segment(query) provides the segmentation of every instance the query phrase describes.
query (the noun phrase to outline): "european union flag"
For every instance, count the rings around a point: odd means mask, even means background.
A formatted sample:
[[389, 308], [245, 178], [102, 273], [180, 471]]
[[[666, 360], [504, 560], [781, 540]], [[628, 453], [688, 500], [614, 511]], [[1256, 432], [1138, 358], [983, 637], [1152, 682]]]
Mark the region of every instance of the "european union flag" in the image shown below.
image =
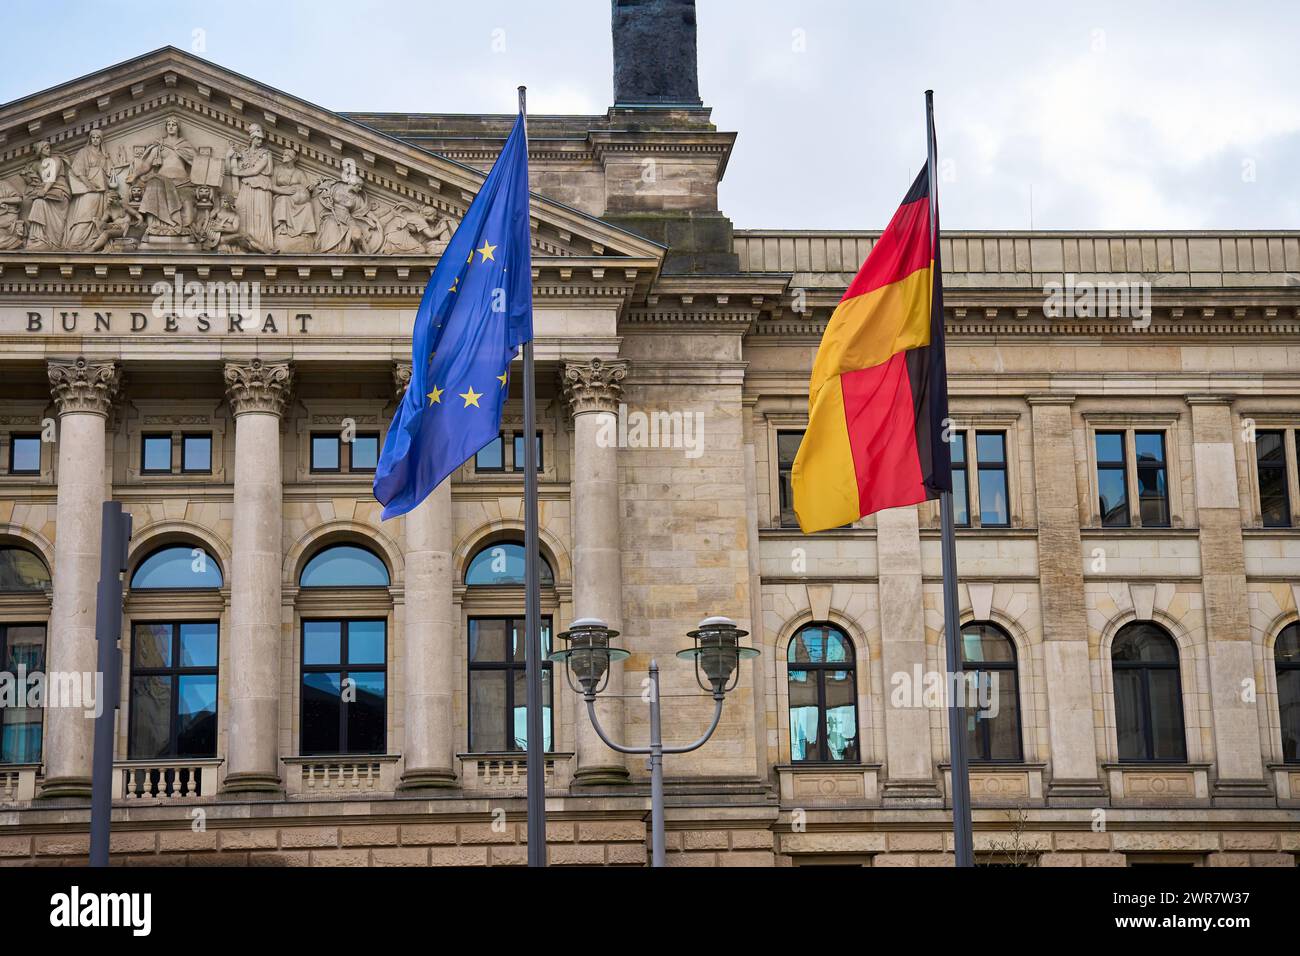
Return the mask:
[[401, 515], [415, 508], [451, 473], [499, 434], [501, 413], [507, 390], [509, 366], [522, 344], [532, 338], [532, 295], [527, 146], [522, 113], [492, 169], [462, 220], [428, 283], [418, 310], [413, 331], [411, 380], [390, 427], [377, 467], [373, 488], [376, 498], [384, 504], [383, 519]]

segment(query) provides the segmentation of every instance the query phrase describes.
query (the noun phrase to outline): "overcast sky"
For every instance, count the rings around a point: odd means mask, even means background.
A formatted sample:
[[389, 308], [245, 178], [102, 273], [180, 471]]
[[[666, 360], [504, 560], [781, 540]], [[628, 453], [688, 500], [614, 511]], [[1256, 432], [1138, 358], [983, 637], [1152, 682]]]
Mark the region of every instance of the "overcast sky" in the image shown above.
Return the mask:
[[[1040, 229], [1300, 228], [1300, 6], [1293, 0], [1238, 2], [866, 2], [862, 0], [698, 0], [700, 89], [718, 127], [740, 133], [721, 191], [721, 206], [738, 227], [877, 229], [886, 222], [924, 157], [923, 89], [935, 89], [945, 228], [1029, 228]], [[610, 0], [499, 0], [495, 2], [286, 0], [184, 2], [7, 0], [0, 100], [7, 102], [170, 43], [335, 111], [510, 112], [518, 83], [527, 83], [532, 112], [602, 113], [612, 101]]]

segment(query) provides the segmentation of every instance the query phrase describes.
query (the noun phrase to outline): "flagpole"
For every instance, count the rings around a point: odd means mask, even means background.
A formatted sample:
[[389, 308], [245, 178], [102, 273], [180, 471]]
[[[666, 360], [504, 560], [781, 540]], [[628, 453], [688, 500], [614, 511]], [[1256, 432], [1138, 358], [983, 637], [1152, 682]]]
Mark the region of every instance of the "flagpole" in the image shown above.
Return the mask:
[[[960, 649], [954, 516], [951, 490], [940, 495], [944, 618], [947, 670], [952, 677], [948, 713], [951, 785], [955, 860], [957, 867], [973, 867], [973, 842], [970, 800], [968, 745], [964, 697], [955, 691], [965, 688]], [[932, 248], [937, 267], [940, 261], [937, 209], [936, 139], [933, 112], [933, 90], [925, 91], [927, 125], [929, 210]]]
[[[540, 628], [538, 496], [535, 426], [535, 375], [533, 342], [531, 337], [523, 343], [524, 394], [523, 437], [524, 454], [525, 568], [525, 639], [527, 700], [526, 715], [527, 737], [526, 763], [527, 777], [527, 860], [530, 867], [546, 867], [542, 670]], [[526, 86], [518, 86], [518, 109], [524, 124], [524, 143], [527, 151]]]

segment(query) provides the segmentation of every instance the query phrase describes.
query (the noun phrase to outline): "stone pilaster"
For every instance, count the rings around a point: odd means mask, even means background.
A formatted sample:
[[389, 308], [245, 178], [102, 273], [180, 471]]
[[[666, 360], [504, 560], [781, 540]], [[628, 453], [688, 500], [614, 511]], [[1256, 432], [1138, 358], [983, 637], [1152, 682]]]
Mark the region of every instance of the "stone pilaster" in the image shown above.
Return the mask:
[[[453, 528], [450, 479], [441, 483], [423, 502], [405, 516], [405, 624], [404, 628], [405, 734], [401, 790], [454, 786], [456, 779], [453, 697], [457, 680], [456, 649], [458, 630], [453, 599]], [[400, 403], [412, 376], [410, 363], [398, 363], [394, 369], [395, 396]]]
[[[53, 572], [53, 602], [48, 637], [48, 673], [93, 674], [97, 669], [95, 622], [103, 502], [105, 498], [106, 425], [122, 382], [122, 373], [115, 363], [92, 363], [81, 357], [70, 363], [50, 362], [47, 368], [51, 391], [58, 413], [58, 478], [55, 561]], [[90, 796], [94, 724], [87, 707], [64, 705], [47, 709], [44, 746], [45, 776], [41, 796]]]
[[1074, 395], [1047, 393], [1028, 396], [1032, 417], [1034, 480], [1038, 526], [1038, 552], [1051, 762], [1051, 792], [1056, 797], [1095, 798], [1102, 790], [1098, 767], [1091, 682], [1080, 678], [1090, 672], [1089, 649], [1071, 407]]
[[[1247, 796], [1264, 791], [1264, 775], [1255, 702], [1243, 700], [1243, 682], [1254, 677], [1234, 439], [1234, 423], [1229, 397], [1193, 394], [1186, 399], [1191, 409], [1197, 520], [1200, 531], [1200, 549], [1217, 777], [1216, 787], [1221, 794], [1239, 792]], [[1181, 664], [1185, 672], [1194, 662], [1185, 656]]]
[[224, 786], [227, 791], [274, 791], [280, 788], [278, 757], [279, 673], [281, 626], [282, 523], [281, 420], [292, 388], [293, 370], [290, 363], [268, 363], [256, 358], [247, 364], [227, 363], [224, 374], [228, 397], [235, 420], [234, 514], [231, 569], [230, 714], [227, 772]]
[[[565, 364], [562, 387], [573, 419], [575, 452], [571, 510], [573, 517], [574, 565], [574, 618], [595, 617], [604, 620], [612, 629], [622, 631], [622, 593], [618, 459], [616, 442], [600, 440], [601, 433], [610, 434], [609, 419], [617, 414], [627, 362], [606, 362], [594, 357], [590, 362]], [[602, 744], [591, 725], [583, 699], [575, 697], [576, 783], [624, 782], [629, 776], [622, 756]], [[608, 686], [595, 706], [602, 725], [615, 741], [623, 740], [623, 663], [611, 664]]]
[[[916, 507], [899, 507], [880, 512], [876, 515], [880, 620], [882, 639], [882, 667], [886, 687], [893, 687], [894, 675], [903, 674], [910, 680], [916, 670], [927, 671], [924, 606], [918, 514]], [[918, 800], [929, 802], [940, 794], [934, 778], [930, 710], [914, 699], [909, 706], [893, 706], [891, 694], [885, 707], [886, 779], [882, 794], [887, 803], [906, 803]]]

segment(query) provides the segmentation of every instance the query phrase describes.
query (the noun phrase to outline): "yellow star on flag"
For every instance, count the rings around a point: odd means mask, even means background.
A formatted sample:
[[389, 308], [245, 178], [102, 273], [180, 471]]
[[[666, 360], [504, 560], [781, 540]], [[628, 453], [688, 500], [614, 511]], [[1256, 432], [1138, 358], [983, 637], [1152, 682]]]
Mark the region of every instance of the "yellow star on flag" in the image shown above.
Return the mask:
[[459, 397], [464, 398], [466, 408], [472, 405], [476, 407], [482, 407], [478, 405], [478, 399], [482, 397], [482, 393], [475, 393], [472, 386], [464, 393], [459, 393]]
[[457, 292], [458, 288], [459, 276], [456, 276], [453, 281], [453, 285], [449, 288], [448, 292]]
[[484, 246], [476, 251], [479, 252], [482, 257], [481, 261], [494, 260], [494, 252], [497, 246], [491, 245], [485, 240]]
[[435, 384], [432, 391], [428, 393], [429, 404], [440, 404], [441, 400], [441, 395], [444, 390], [438, 388]]
[[507, 383], [508, 372], [504, 372], [496, 378], [501, 382], [502, 387], [505, 387]]

